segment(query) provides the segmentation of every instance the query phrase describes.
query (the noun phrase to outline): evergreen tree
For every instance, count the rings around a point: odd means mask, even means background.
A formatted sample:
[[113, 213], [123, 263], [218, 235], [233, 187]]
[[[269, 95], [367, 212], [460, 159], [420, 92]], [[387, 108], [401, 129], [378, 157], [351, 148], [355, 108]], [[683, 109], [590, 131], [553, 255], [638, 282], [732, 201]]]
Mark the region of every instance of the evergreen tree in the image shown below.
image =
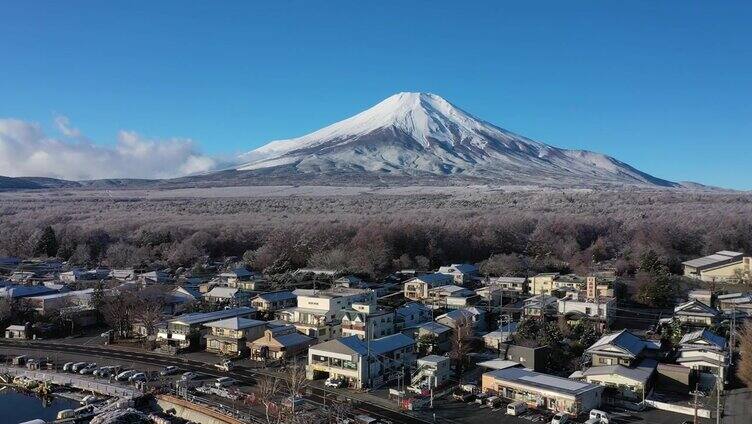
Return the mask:
[[43, 254], [49, 257], [54, 257], [57, 253], [59, 248], [59, 244], [54, 230], [51, 226], [44, 227], [44, 229], [35, 247], [35, 255]]

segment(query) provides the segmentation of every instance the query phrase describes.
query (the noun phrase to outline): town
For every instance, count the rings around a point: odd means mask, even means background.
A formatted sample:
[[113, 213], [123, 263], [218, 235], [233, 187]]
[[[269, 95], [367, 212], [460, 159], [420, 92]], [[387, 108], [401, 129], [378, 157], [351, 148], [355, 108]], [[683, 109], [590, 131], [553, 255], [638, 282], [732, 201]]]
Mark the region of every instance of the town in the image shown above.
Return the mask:
[[[243, 258], [229, 257], [190, 268], [140, 269], [81, 268], [49, 256], [31, 259], [0, 258], [0, 318], [5, 334], [0, 347], [7, 360], [2, 372], [17, 386], [50, 390], [61, 374], [78, 373], [75, 387], [102, 384], [100, 405], [89, 399], [85, 407], [64, 411], [59, 418], [101, 418], [161, 409], [158, 422], [432, 422], [455, 423], [475, 422], [626, 423], [642, 419], [645, 423], [722, 422], [744, 410], [743, 386], [752, 383], [752, 332], [746, 322], [752, 310], [752, 258], [741, 252], [723, 251], [682, 262], [683, 275], [672, 274], [659, 256], [650, 250], [641, 256], [636, 272], [619, 273], [612, 261], [595, 262], [588, 274], [553, 272], [531, 274], [510, 272], [488, 264], [454, 263], [432, 269], [403, 269], [376, 280], [331, 269], [303, 268], [278, 274], [253, 270]], [[103, 402], [108, 396], [120, 401], [126, 392], [130, 402]], [[149, 407], [143, 407], [145, 397], [152, 399]]]

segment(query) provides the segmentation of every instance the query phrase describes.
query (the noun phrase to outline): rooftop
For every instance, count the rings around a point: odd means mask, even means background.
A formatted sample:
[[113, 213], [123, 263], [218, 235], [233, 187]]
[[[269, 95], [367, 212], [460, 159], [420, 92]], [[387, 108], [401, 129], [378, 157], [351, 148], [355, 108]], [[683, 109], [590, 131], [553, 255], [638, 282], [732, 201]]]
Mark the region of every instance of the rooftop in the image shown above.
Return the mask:
[[211, 322], [204, 324], [204, 326], [212, 328], [220, 328], [234, 330], [238, 330], [260, 326], [266, 324], [266, 322], [258, 320], [245, 318], [233, 317], [229, 318]]
[[574, 396], [593, 390], [599, 390], [601, 386], [594, 384], [586, 383], [566, 378], [540, 373], [524, 368], [506, 368], [485, 373], [484, 375], [491, 375], [496, 379], [527, 386]]
[[682, 264], [694, 268], [699, 268], [708, 267], [734, 261], [742, 258], [743, 253], [739, 252], [727, 251], [718, 251], [714, 254], [698, 258], [683, 262]]
[[241, 307], [237, 308], [234, 308], [205, 313], [193, 313], [182, 315], [168, 321], [172, 323], [187, 325], [204, 324], [209, 322], [221, 320], [227, 318], [246, 315], [254, 313], [256, 310], [250, 307]]
[[621, 365], [611, 365], [591, 367], [582, 373], [583, 376], [612, 375], [616, 375], [635, 381], [643, 383], [647, 382], [654, 372], [658, 363], [653, 359], [643, 359], [636, 367], [632, 368]]

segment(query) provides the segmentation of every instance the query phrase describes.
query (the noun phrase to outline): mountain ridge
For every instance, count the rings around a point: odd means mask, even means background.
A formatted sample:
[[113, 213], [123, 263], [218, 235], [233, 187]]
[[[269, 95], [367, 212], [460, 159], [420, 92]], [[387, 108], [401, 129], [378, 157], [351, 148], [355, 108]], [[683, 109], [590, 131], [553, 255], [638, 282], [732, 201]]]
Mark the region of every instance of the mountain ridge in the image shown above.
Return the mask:
[[610, 156], [585, 150], [563, 149], [527, 138], [475, 117], [435, 94], [402, 92], [393, 95], [365, 111], [306, 135], [292, 139], [276, 140], [240, 156], [241, 165], [235, 168], [241, 172], [285, 167], [292, 173], [323, 173], [336, 177], [338, 173], [359, 172], [384, 173], [407, 176], [425, 174], [450, 177], [461, 176], [508, 182], [540, 184], [558, 183], [579, 185], [600, 183], [670, 187], [680, 187], [677, 183], [652, 176]]

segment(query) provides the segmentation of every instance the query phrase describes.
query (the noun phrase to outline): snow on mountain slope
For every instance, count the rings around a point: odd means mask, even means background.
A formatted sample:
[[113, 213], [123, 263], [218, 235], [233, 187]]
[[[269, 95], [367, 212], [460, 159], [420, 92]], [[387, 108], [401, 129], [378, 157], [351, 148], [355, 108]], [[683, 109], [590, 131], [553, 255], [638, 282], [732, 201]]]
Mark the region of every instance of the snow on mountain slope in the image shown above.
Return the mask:
[[477, 118], [458, 108], [439, 96], [426, 93], [398, 93], [357, 115], [298, 138], [275, 141], [242, 155], [239, 170], [257, 170], [287, 166], [291, 172], [336, 174], [342, 172], [374, 172], [392, 175], [457, 175], [507, 181], [534, 183], [560, 182], [565, 184], [606, 183], [672, 186], [676, 183], [655, 178], [609, 156], [587, 151], [561, 149], [517, 135]]

